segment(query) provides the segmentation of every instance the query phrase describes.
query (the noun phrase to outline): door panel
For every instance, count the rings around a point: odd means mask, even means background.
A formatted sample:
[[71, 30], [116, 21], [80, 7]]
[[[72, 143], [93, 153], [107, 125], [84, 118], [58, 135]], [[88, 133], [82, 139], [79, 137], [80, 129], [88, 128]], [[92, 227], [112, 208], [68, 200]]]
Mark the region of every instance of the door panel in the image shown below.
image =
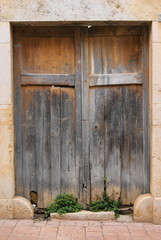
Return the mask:
[[37, 192], [39, 199], [38, 206], [46, 206], [57, 194], [61, 192], [73, 193], [77, 196], [77, 180], [78, 176], [76, 176], [75, 165], [75, 94], [73, 88], [65, 88], [41, 87], [37, 86], [35, 87], [23, 87], [22, 90], [22, 153], [23, 161], [23, 194], [26, 198], [30, 199], [30, 192], [33, 191]]
[[[145, 92], [143, 86], [144, 82], [143, 58], [143, 44], [142, 37], [136, 30], [136, 34], [129, 35], [123, 28], [118, 33], [118, 29], [109, 27], [109, 32], [104, 28], [95, 27], [94, 29], [89, 29], [88, 36], [88, 67], [89, 91], [89, 142], [90, 170], [91, 200], [95, 200], [101, 197], [104, 191], [110, 196], [115, 199], [120, 199], [123, 204], [133, 204], [136, 198], [148, 188], [149, 184], [149, 180], [145, 182], [144, 175], [148, 180], [148, 175], [147, 170], [149, 166], [148, 159], [144, 159], [144, 153], [149, 149], [145, 149], [143, 135], [143, 129], [148, 132], [148, 126], [144, 126], [143, 113]], [[103, 182], [107, 177], [107, 183]]]

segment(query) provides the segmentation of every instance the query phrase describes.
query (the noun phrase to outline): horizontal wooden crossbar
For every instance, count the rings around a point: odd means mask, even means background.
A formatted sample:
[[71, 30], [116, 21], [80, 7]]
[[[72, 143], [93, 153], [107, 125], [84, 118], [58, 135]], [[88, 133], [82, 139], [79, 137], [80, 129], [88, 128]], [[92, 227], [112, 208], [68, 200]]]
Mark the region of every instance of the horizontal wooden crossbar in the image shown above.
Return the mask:
[[75, 84], [75, 75], [63, 74], [59, 75], [57, 74], [21, 74], [21, 85], [57, 85], [74, 86]]
[[97, 86], [114, 85], [118, 85], [135, 84], [142, 84], [143, 82], [143, 77], [142, 73], [123, 73], [119, 74], [112, 74], [94, 75], [90, 75], [89, 78], [90, 82], [89, 85], [92, 86]]

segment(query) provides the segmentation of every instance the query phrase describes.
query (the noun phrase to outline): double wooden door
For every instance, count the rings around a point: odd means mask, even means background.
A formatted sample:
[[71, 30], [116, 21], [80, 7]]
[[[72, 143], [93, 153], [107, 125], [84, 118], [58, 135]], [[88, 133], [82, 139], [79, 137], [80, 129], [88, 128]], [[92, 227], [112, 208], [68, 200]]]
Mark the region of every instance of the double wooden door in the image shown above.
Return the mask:
[[141, 194], [149, 191], [148, 127], [148, 107], [146, 61], [146, 30], [142, 27], [93, 27], [89, 28], [83, 27], [14, 27], [14, 103], [15, 109], [14, 113], [15, 133], [15, 164], [16, 194], [30, 199], [30, 193], [34, 191], [38, 194], [38, 207], [46, 207], [58, 193], [73, 193], [84, 206], [90, 201], [101, 197], [104, 191], [115, 199], [120, 199], [123, 204], [133, 204], [136, 198]]

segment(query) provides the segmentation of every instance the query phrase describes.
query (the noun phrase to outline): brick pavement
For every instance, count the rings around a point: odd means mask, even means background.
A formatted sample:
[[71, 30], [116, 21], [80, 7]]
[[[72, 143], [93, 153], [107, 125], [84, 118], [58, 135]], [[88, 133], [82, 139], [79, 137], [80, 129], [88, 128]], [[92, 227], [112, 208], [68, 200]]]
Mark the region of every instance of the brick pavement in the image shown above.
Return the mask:
[[161, 225], [145, 224], [129, 222], [105, 222], [83, 221], [68, 221], [62, 220], [60, 221], [56, 220], [52, 221], [41, 221], [19, 220], [8, 220], [4, 221], [0, 221], [0, 240], [161, 240]]

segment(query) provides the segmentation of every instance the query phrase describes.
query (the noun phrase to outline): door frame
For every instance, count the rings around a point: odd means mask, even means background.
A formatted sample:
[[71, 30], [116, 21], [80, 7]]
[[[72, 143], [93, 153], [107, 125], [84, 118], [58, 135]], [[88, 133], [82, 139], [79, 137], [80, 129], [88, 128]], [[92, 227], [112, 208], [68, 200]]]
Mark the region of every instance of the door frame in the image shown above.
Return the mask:
[[[89, 120], [89, 105], [86, 103], [89, 103], [89, 90], [88, 67], [88, 26], [76, 26], [75, 37], [76, 46], [75, 53], [75, 70], [76, 68], [75, 77], [75, 90], [77, 95], [76, 100], [76, 135], [76, 159], [77, 165], [81, 168], [77, 170], [81, 172], [80, 177], [80, 183], [79, 190], [81, 202], [82, 202], [84, 207], [86, 207], [86, 204], [90, 202], [90, 174], [89, 151]], [[143, 151], [144, 155], [143, 160], [146, 165], [148, 164], [148, 171], [147, 175], [149, 178], [149, 165], [150, 167], [149, 158], [149, 94], [148, 96], [149, 88], [149, 84], [148, 77], [149, 79], [148, 68], [148, 27], [144, 26], [142, 27], [143, 31], [143, 54], [142, 59], [144, 80], [143, 85], [143, 120], [144, 126], [143, 139], [143, 147], [148, 151]], [[19, 67], [15, 65], [18, 61], [18, 58], [14, 55], [14, 81], [16, 78], [17, 90], [20, 97], [20, 84]], [[16, 37], [15, 32], [16, 26], [13, 30], [13, 37], [15, 45], [19, 44]], [[16, 115], [20, 113], [16, 111]], [[14, 99], [14, 106], [16, 101]], [[143, 180], [146, 181], [146, 179]]]

